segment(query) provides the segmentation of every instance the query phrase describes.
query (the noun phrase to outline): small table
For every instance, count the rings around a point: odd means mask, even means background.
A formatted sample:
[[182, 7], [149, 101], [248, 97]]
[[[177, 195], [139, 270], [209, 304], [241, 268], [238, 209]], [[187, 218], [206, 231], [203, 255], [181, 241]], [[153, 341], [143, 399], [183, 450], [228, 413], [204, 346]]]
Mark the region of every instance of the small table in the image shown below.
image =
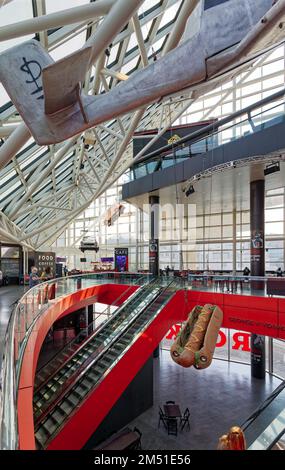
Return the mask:
[[178, 404], [165, 404], [164, 407], [164, 411], [167, 418], [179, 418], [183, 415], [181, 415], [181, 411]]

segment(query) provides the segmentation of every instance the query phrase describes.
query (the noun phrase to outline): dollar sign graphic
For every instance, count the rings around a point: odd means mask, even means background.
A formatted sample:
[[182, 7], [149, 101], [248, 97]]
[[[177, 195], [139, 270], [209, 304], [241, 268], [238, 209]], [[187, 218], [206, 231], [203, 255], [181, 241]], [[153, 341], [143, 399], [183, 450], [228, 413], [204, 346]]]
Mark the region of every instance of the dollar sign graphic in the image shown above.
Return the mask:
[[[23, 61], [24, 63], [20, 68], [23, 72], [27, 73], [31, 78], [30, 80], [26, 80], [26, 84], [30, 84], [34, 83], [36, 85], [36, 89], [30, 94], [33, 95], [39, 93], [42, 91], [42, 86], [38, 85], [37, 81], [41, 75], [42, 71], [41, 65], [36, 61], [34, 60], [27, 61], [25, 57], [23, 57]], [[38, 75], [34, 74], [30, 66], [31, 64], [35, 64], [38, 68]], [[37, 99], [42, 99], [45, 97], [42, 95], [37, 97]]]

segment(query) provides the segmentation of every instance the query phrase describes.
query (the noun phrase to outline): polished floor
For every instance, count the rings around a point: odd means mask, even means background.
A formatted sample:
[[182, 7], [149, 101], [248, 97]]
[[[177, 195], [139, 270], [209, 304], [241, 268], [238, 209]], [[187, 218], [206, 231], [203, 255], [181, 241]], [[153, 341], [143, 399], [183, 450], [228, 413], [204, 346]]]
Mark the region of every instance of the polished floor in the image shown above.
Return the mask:
[[[250, 415], [281, 382], [277, 378], [267, 376], [265, 381], [252, 378], [250, 372], [250, 366], [218, 360], [214, 360], [211, 367], [201, 372], [193, 368], [189, 369], [181, 368], [171, 360], [168, 351], [162, 350], [159, 358], [154, 359], [154, 406], [130, 423], [130, 427], [137, 426], [142, 433], [142, 448], [146, 450], [207, 450], [216, 449], [219, 436], [226, 433], [231, 426], [242, 424]], [[168, 400], [173, 400], [180, 406], [182, 413], [188, 406], [190, 410], [190, 431], [184, 430], [178, 433], [177, 437], [168, 435], [162, 424], [158, 430], [158, 407], [163, 405]]]
[[24, 286], [10, 285], [12, 286], [4, 286], [0, 287], [0, 366], [1, 366], [3, 351], [3, 347], [5, 338], [5, 334], [11, 313], [14, 307], [14, 303], [22, 296], [24, 292]]

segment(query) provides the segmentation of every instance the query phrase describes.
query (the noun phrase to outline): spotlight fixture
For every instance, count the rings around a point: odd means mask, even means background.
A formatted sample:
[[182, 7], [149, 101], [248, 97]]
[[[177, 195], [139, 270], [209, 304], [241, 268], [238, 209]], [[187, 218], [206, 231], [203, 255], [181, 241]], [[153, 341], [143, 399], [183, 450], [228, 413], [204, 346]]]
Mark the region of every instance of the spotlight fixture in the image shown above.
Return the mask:
[[192, 194], [196, 192], [195, 191], [193, 185], [188, 186], [190, 187], [185, 191], [185, 196], [188, 197]]
[[264, 170], [264, 176], [280, 171], [280, 164], [278, 161], [277, 163], [273, 163], [269, 165], [268, 164]]

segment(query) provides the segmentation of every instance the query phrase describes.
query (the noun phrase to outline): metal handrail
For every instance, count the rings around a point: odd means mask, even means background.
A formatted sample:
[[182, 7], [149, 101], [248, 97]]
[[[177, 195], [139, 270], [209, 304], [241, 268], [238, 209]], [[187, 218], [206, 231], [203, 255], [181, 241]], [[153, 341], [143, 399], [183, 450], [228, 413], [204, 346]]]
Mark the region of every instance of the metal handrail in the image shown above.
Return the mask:
[[[129, 296], [127, 300], [118, 309], [109, 319], [102, 323], [86, 337], [84, 341], [80, 343], [78, 348], [69, 356], [66, 362], [70, 360], [76, 354], [92, 340], [94, 336], [107, 326], [109, 322], [115, 318], [120, 312], [122, 308], [124, 308], [132, 301], [135, 294], [139, 295], [138, 289], [133, 294]], [[46, 367], [50, 366], [52, 362], [66, 350], [70, 348], [73, 344], [77, 342], [78, 338], [83, 334], [82, 330], [78, 335], [62, 347], [42, 368], [37, 371], [38, 374], [46, 368]], [[108, 305], [106, 309], [100, 315], [104, 315], [110, 307], [115, 305], [122, 297], [126, 295], [129, 290], [131, 290], [134, 284], [132, 284], [129, 288], [120, 295], [112, 304]], [[63, 365], [62, 363], [51, 375], [49, 375], [47, 379], [40, 383], [36, 390], [39, 391], [58, 371]], [[92, 321], [88, 326], [88, 331], [91, 326], [94, 326]], [[142, 280], [142, 277], [138, 279], [138, 282]]]
[[[127, 309], [129, 305], [134, 299], [140, 301], [142, 296], [145, 295], [145, 290], [141, 291], [137, 292], [134, 292], [120, 308], [116, 311], [114, 315], [101, 325], [99, 325], [98, 329], [89, 336], [87, 340], [82, 343], [76, 351], [70, 356], [66, 362], [72, 359], [72, 357], [79, 353], [81, 349], [84, 349], [93, 339], [102, 330], [108, 326], [108, 324], [119, 316], [122, 310]], [[41, 384], [37, 391], [37, 392], [42, 389], [48, 381], [52, 379], [52, 377], [57, 374], [56, 370], [45, 382]], [[153, 280], [145, 287], [148, 289], [152, 289], [158, 282], [158, 280]], [[62, 377], [62, 373], [58, 378], [57, 382]], [[96, 349], [99, 350], [101, 346]], [[60, 366], [59, 370], [62, 368]]]
[[260, 108], [269, 103], [277, 100], [281, 98], [285, 95], [285, 87], [283, 89], [257, 102], [239, 110], [224, 118], [200, 129], [193, 133], [189, 134], [182, 138], [178, 141], [164, 146], [148, 154], [143, 156], [132, 164], [130, 168], [132, 168], [136, 163], [140, 163], [151, 159], [158, 156], [162, 153], [172, 150], [190, 141], [196, 142], [200, 137], [207, 137], [207, 132], [212, 132], [212, 133], [220, 127], [245, 114], [247, 114], [256, 109]]
[[[41, 421], [45, 418], [45, 417], [50, 411], [63, 397], [74, 385], [90, 367], [102, 357], [102, 356], [124, 333], [136, 320], [142, 313], [144, 311], [151, 306], [162, 292], [158, 291], [154, 298], [146, 305], [135, 315], [125, 324], [123, 328], [118, 330], [117, 333], [105, 347], [99, 346], [79, 367], [66, 381], [62, 386], [59, 394], [53, 402], [49, 404], [47, 408], [35, 422], [35, 427]], [[151, 287], [155, 288], [155, 284]]]
[[[148, 155], [143, 157], [139, 160], [134, 162], [128, 171], [131, 172], [135, 172], [145, 167], [148, 163], [157, 163], [157, 167], [154, 171], [162, 170], [161, 163], [174, 160], [173, 166], [177, 160], [186, 159], [195, 155], [198, 155], [223, 144], [219, 142], [216, 146], [214, 140], [209, 147], [209, 140], [219, 136], [221, 132], [238, 127], [240, 127], [243, 123], [250, 122], [248, 117], [243, 120], [220, 129], [218, 128], [226, 123], [220, 121], [228, 121], [229, 118], [219, 121], [219, 125], [214, 128], [214, 124], [206, 127], [188, 136], [187, 143], [185, 145], [181, 143], [181, 139], [175, 143], [176, 148], [183, 151], [188, 150], [187, 154], [183, 155], [176, 155], [175, 151], [172, 147], [167, 150], [166, 146]], [[196, 145], [205, 142], [206, 146], [205, 150], [192, 153], [192, 145]], [[262, 115], [264, 112], [262, 111], [255, 115], [251, 116], [252, 119]], [[284, 106], [284, 102], [279, 104], [269, 109], [274, 109], [281, 106]], [[141, 177], [134, 174], [134, 179], [138, 179]], [[236, 136], [234, 139], [235, 141], [243, 136]], [[212, 132], [211, 134], [208, 128], [212, 127]], [[258, 131], [260, 129], [256, 129], [254, 132]], [[284, 111], [281, 115], [285, 115]], [[201, 133], [201, 136], [197, 135]], [[233, 120], [232, 118], [229, 122]], [[208, 129], [208, 131], [203, 130]]]

